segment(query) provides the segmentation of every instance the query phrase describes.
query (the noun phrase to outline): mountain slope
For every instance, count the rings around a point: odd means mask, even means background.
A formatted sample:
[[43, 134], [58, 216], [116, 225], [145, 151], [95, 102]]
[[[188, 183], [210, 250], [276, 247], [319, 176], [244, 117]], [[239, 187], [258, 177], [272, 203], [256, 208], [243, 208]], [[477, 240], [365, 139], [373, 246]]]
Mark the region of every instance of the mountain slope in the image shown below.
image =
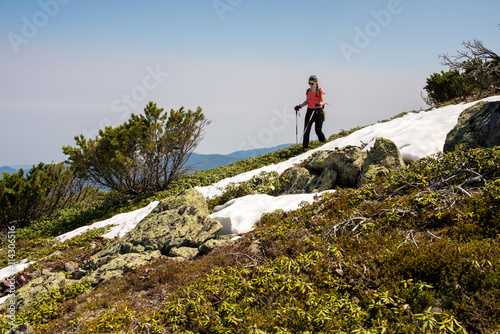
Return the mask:
[[[359, 189], [341, 189], [295, 211], [278, 211], [263, 215], [254, 228], [234, 245], [215, 250], [193, 262], [178, 262], [162, 259], [84, 294], [90, 288], [81, 285], [60, 292], [59, 297], [48, 297], [21, 315], [38, 329], [48, 332], [170, 332], [180, 331], [203, 332], [335, 332], [424, 332], [431, 325], [443, 332], [496, 332], [500, 327], [500, 304], [496, 297], [500, 292], [500, 250], [497, 239], [500, 234], [500, 149], [460, 151], [445, 155], [427, 156], [438, 152], [441, 139], [434, 126], [449, 126], [439, 117], [450, 118], [448, 114], [424, 113], [370, 126], [323, 146], [332, 149], [345, 143], [369, 142], [378, 135], [390, 138], [391, 132], [401, 150], [406, 149], [406, 156], [416, 160], [406, 170]], [[43, 262], [57, 272], [61, 267], [61, 261], [82, 261], [93, 255], [92, 245], [73, 243], [59, 253], [56, 263]], [[259, 169], [230, 179], [239, 183], [258, 174]], [[278, 169], [303, 160], [303, 156], [292, 159]], [[99, 249], [103, 239], [94, 238], [93, 245]], [[54, 309], [59, 310], [55, 316], [45, 312]], [[245, 207], [240, 213], [250, 212], [253, 207]], [[417, 161], [416, 152], [425, 157]], [[435, 117], [426, 123], [424, 116]]]

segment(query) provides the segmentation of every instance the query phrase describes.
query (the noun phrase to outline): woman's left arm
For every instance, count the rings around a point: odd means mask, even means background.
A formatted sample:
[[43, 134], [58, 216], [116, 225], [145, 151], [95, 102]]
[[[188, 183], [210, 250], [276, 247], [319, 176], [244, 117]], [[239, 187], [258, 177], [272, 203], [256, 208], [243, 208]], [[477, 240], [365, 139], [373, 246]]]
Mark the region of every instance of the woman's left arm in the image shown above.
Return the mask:
[[324, 107], [325, 105], [325, 95], [324, 90], [320, 95], [320, 101], [321, 107]]

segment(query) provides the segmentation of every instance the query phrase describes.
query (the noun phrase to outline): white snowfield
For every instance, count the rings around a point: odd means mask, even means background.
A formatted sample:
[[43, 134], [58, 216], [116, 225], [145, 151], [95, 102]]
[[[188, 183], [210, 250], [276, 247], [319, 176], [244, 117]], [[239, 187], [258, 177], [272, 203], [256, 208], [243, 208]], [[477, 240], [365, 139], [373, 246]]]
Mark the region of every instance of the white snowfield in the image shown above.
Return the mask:
[[[267, 166], [232, 177], [224, 179], [212, 185], [204, 187], [195, 187], [203, 196], [211, 198], [221, 194], [226, 186], [231, 183], [239, 183], [248, 180], [262, 172], [276, 171], [280, 174], [290, 167], [303, 161], [319, 150], [331, 150], [349, 145], [358, 146], [366, 142], [366, 150], [372, 147], [377, 137], [383, 137], [391, 140], [397, 145], [405, 161], [413, 161], [442, 151], [447, 133], [456, 125], [460, 112], [480, 101], [470, 103], [453, 105], [431, 110], [426, 112], [410, 113], [402, 117], [383, 123], [378, 123], [359, 130], [345, 137], [337, 139], [322, 146], [280, 163]], [[216, 212], [210, 215], [211, 219], [219, 220], [223, 225], [223, 234], [236, 233], [245, 233], [253, 229], [254, 224], [258, 221], [263, 213], [272, 212], [277, 209], [290, 210], [297, 209], [302, 202], [311, 203], [318, 194], [299, 194], [295, 195], [285, 195], [276, 197], [265, 195], [251, 195], [235, 199], [218, 208]], [[159, 204], [156, 200], [144, 208], [127, 213], [118, 215], [106, 220], [82, 227], [57, 237], [60, 241], [67, 240], [90, 229], [112, 225], [112, 230], [102, 236], [108, 238], [121, 237], [132, 229]], [[0, 270], [0, 278], [6, 278], [25, 268], [27, 264], [25, 259], [22, 265], [15, 267], [8, 267]], [[492, 96], [481, 101], [500, 101], [500, 96]]]
[[274, 197], [264, 194], [249, 195], [229, 201], [223, 205], [214, 209], [215, 212], [208, 216], [213, 220], [220, 221], [223, 227], [220, 233], [222, 235], [236, 233], [246, 233], [253, 229], [254, 224], [259, 220], [263, 213], [273, 212], [278, 209], [286, 211], [297, 209], [302, 202], [309, 203], [313, 202], [316, 196], [320, 197], [329, 190], [320, 193], [308, 194], [291, 194]]
[[146, 207], [129, 212], [116, 215], [106, 220], [97, 222], [90, 225], [80, 227], [74, 230], [60, 235], [55, 238], [62, 242], [68, 240], [89, 230], [113, 225], [110, 231], [101, 236], [111, 239], [118, 237], [122, 237], [131, 230], [158, 205], [160, 201], [153, 201]]

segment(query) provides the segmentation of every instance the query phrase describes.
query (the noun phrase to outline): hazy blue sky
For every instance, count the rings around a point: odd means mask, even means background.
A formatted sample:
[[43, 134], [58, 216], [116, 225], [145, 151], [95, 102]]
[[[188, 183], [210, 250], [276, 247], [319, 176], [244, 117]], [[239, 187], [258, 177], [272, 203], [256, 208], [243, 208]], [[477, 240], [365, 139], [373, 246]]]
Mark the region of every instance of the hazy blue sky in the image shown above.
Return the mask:
[[[131, 113], [141, 113], [149, 100], [166, 109], [183, 107], [191, 109], [201, 106], [212, 123], [207, 127], [204, 139], [196, 151], [203, 153], [228, 153], [233, 151], [295, 142], [295, 105], [304, 101], [308, 75], [317, 74], [329, 104], [323, 129], [327, 136], [339, 131], [389, 118], [401, 112], [427, 107], [420, 96], [426, 79], [432, 73], [447, 69], [440, 64], [439, 53], [455, 54], [465, 40], [479, 39], [496, 52], [500, 52], [500, 0], [456, 0], [452, 1], [408, 0], [315, 1], [283, 0], [151, 0], [147, 1], [89, 0], [0, 0], [0, 166], [65, 160], [61, 146], [73, 144], [75, 135], [95, 136], [105, 125], [117, 125], [126, 121]], [[299, 120], [301, 129], [305, 112], [304, 108]]]

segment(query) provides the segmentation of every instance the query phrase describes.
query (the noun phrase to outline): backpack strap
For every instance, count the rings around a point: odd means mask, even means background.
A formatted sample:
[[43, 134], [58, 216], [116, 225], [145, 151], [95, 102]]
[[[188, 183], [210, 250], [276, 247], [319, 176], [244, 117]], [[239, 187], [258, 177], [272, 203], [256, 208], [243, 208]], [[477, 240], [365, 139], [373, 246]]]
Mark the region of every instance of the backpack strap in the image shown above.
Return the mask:
[[[321, 92], [322, 88], [318, 87], [318, 94], [321, 98]], [[311, 93], [311, 88], [309, 88], [306, 90], [306, 94], [307, 96], [310, 91]]]

